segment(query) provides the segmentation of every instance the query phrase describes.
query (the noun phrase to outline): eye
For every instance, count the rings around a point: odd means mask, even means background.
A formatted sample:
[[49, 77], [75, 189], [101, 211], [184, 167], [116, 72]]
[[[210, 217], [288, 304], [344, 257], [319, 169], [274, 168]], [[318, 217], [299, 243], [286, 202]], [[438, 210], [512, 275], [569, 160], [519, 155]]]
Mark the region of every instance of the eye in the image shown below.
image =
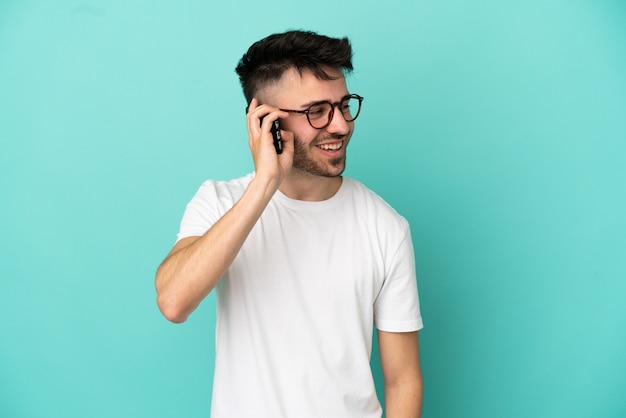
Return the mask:
[[321, 105], [316, 105], [309, 108], [308, 111], [309, 118], [313, 119], [317, 119], [322, 117], [325, 116], [328, 111], [327, 106], [323, 104], [319, 104]]
[[352, 100], [347, 100], [341, 103], [341, 111], [344, 115], [348, 116], [352, 115], [352, 113], [354, 109], [354, 105], [355, 105]]

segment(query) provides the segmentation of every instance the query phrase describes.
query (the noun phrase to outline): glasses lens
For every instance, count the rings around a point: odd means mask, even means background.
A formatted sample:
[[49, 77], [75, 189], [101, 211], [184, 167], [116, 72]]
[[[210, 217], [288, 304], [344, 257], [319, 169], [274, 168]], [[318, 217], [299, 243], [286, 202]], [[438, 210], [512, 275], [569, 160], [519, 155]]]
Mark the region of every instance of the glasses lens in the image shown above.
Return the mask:
[[315, 128], [322, 128], [328, 125], [329, 120], [329, 116], [331, 112], [331, 107], [330, 103], [322, 103], [313, 106], [308, 109], [307, 115], [309, 119], [311, 125]]
[[341, 106], [341, 110], [346, 121], [350, 122], [351, 121], [355, 120], [358, 115], [360, 111], [360, 100], [354, 97], [350, 97], [342, 102]]
[[307, 115], [310, 125], [317, 129], [322, 129], [329, 125], [331, 121], [331, 116], [333, 113], [333, 106], [337, 106], [346, 121], [351, 122], [355, 120], [359, 114], [362, 97], [356, 96], [351, 96], [345, 98], [342, 102], [334, 105], [328, 102], [324, 102], [311, 106], [307, 111]]

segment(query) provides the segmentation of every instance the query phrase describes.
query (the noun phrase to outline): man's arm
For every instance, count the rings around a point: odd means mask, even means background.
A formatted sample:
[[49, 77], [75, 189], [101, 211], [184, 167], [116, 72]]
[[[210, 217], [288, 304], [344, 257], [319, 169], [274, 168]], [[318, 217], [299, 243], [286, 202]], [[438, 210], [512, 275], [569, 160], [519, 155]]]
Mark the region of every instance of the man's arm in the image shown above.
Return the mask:
[[232, 262], [275, 191], [276, 187], [254, 178], [238, 202], [201, 237], [188, 237], [178, 241], [158, 269], [156, 276], [157, 303], [164, 316], [169, 320], [177, 323], [184, 322], [206, 296], [211, 292]]
[[283, 153], [278, 157], [273, 144], [273, 138], [270, 132], [271, 121], [289, 114], [265, 105], [259, 106], [257, 100], [253, 98], [247, 118], [249, 144], [257, 173], [238, 202], [201, 237], [188, 237], [179, 241], [159, 267], [156, 275], [157, 305], [166, 318], [173, 322], [184, 322], [206, 296], [212, 291], [231, 264], [254, 226], [274, 194], [291, 168], [293, 157], [293, 136], [289, 133], [283, 136]]
[[379, 351], [384, 380], [384, 392], [387, 418], [421, 418], [423, 389], [422, 375], [419, 357], [419, 351], [418, 332], [398, 333], [386, 332], [378, 330], [378, 337]]

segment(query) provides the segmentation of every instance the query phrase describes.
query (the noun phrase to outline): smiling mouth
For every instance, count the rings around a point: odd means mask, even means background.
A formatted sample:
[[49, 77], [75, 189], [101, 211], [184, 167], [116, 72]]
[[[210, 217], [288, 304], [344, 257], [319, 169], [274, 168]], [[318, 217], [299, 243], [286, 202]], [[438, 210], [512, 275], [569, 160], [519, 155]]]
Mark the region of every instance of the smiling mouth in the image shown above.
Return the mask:
[[317, 147], [323, 150], [328, 151], [336, 151], [340, 150], [343, 146], [343, 141], [339, 141], [341, 142], [323, 144], [317, 145]]

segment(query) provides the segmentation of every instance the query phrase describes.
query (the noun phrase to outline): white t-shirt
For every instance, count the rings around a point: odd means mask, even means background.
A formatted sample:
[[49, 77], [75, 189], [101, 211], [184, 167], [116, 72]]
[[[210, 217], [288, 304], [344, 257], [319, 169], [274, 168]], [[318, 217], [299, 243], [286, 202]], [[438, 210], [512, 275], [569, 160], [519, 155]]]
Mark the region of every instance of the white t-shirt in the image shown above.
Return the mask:
[[[332, 198], [319, 202], [307, 202], [290, 199], [278, 190], [251, 232], [233, 263], [217, 286], [216, 358], [211, 418], [260, 418], [381, 417], [381, 407], [376, 395], [370, 364], [373, 325], [387, 332], [411, 332], [422, 328], [417, 291], [413, 249], [408, 222], [379, 197], [360, 183], [350, 178], [343, 178], [342, 186]], [[185, 211], [178, 237], [201, 236], [238, 201], [253, 176], [249, 175], [227, 182], [207, 181], [202, 185]]]

